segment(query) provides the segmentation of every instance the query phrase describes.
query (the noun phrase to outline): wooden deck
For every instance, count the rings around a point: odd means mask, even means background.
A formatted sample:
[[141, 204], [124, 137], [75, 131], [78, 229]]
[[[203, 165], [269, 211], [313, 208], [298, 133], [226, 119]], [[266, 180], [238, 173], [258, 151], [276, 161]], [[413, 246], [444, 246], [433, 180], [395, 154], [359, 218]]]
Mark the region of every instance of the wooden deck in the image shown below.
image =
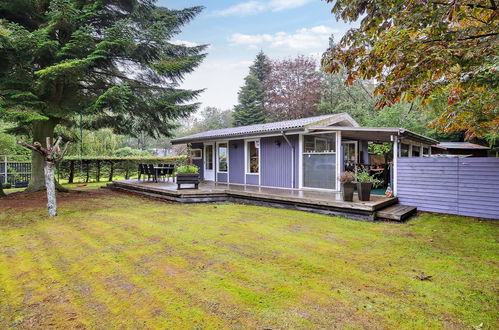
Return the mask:
[[375, 220], [377, 212], [397, 203], [397, 198], [387, 198], [383, 196], [372, 195], [370, 201], [364, 202], [359, 200], [355, 194], [353, 202], [343, 202], [340, 193], [321, 191], [264, 187], [246, 185], [203, 182], [199, 185], [199, 189], [187, 189], [177, 190], [177, 185], [172, 182], [152, 182], [132, 180], [116, 181], [108, 186], [112, 189], [131, 192], [150, 197], [181, 203], [195, 203], [228, 202], [286, 208], [313, 212], [331, 215], [335, 215], [364, 220]]

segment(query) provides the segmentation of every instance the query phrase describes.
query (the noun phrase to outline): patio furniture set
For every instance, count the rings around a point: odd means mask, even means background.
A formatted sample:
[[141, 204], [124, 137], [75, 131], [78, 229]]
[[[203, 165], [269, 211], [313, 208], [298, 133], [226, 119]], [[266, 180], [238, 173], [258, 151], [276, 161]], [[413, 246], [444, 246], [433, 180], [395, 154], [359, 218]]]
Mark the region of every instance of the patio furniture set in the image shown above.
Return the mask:
[[158, 182], [158, 179], [168, 180], [169, 181], [171, 177], [175, 183], [175, 177], [174, 175], [176, 167], [174, 164], [161, 164], [157, 165], [149, 164], [139, 164], [138, 169], [138, 179], [140, 182], [142, 175], [144, 180], [147, 178], [148, 181], [153, 180], [153, 182]]

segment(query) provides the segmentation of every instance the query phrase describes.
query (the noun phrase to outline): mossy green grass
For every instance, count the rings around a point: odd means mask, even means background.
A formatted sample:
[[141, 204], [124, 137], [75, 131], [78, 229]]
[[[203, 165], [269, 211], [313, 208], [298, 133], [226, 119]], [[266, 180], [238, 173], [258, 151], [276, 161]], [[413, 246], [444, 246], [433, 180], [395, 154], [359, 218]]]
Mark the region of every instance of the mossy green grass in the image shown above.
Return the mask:
[[[96, 194], [94, 198], [75, 199], [60, 205], [58, 218], [47, 218], [45, 209], [40, 207], [10, 209], [0, 214], [0, 328], [58, 327], [115, 328], [334, 328], [469, 328], [482, 324], [483, 329], [494, 328], [498, 323], [498, 241], [499, 225], [497, 221], [425, 213], [406, 223], [371, 223], [296, 211], [232, 204], [177, 205], [112, 192]], [[416, 277], [422, 272], [433, 277], [423, 282]]]

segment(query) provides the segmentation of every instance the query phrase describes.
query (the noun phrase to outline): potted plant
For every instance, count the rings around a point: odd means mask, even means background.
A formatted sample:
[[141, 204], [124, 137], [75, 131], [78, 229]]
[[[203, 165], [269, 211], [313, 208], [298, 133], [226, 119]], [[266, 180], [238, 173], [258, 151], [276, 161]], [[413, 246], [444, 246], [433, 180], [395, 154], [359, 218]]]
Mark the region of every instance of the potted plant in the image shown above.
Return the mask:
[[199, 174], [199, 169], [197, 166], [193, 165], [183, 165], [179, 167], [178, 167], [176, 171], [176, 173], [178, 189], [181, 189], [181, 185], [184, 184], [193, 184], [195, 185], [195, 189], [198, 189], [199, 181], [200, 181]]
[[355, 179], [354, 173], [353, 173], [349, 171], [346, 171], [340, 174], [339, 180], [341, 184], [341, 188], [342, 196], [343, 201], [349, 201], [349, 202], [353, 201], [353, 194], [355, 186], [353, 182]]
[[370, 175], [368, 171], [367, 170], [363, 170], [359, 172], [358, 172], [356, 176], [355, 176], [357, 183], [357, 185], [358, 197], [360, 201], [369, 201], [372, 188], [373, 185], [377, 185], [381, 183], [381, 180], [379, 180]]

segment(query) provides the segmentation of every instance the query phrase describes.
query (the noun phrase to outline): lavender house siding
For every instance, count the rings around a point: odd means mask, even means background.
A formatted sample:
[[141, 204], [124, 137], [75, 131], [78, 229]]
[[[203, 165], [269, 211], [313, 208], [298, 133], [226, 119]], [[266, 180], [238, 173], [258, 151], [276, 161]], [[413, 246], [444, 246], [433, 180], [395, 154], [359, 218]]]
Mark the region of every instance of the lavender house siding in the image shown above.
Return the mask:
[[[299, 150], [298, 135], [290, 135], [288, 138], [294, 147], [295, 151], [294, 160], [292, 149], [285, 140], [284, 138], [279, 136], [263, 138], [260, 140], [261, 170], [261, 185], [266, 186], [283, 187], [292, 188], [292, 174], [294, 177], [294, 188], [298, 187], [298, 166]], [[292, 173], [292, 162], [294, 162], [294, 173]]]
[[227, 182], [227, 173], [223, 173], [217, 172], [217, 176], [216, 181], [219, 182]]
[[499, 219], [499, 200], [497, 196], [499, 189], [499, 158], [469, 158], [459, 159], [404, 157], [398, 159], [398, 197], [401, 204], [417, 206], [420, 210], [488, 218]]
[[235, 140], [229, 142], [229, 177], [230, 183], [237, 183], [244, 184], [244, 177], [245, 173], [244, 168], [245, 151], [244, 149], [245, 147], [244, 140]]
[[246, 177], [246, 184], [255, 185], [259, 185], [259, 175], [249, 174], [247, 174]]
[[199, 168], [200, 179], [204, 180], [204, 161], [203, 163], [204, 157], [204, 147], [203, 143], [193, 143], [191, 146], [192, 149], [201, 149], [202, 151], [202, 159], [193, 159], [192, 162], [195, 165]]

